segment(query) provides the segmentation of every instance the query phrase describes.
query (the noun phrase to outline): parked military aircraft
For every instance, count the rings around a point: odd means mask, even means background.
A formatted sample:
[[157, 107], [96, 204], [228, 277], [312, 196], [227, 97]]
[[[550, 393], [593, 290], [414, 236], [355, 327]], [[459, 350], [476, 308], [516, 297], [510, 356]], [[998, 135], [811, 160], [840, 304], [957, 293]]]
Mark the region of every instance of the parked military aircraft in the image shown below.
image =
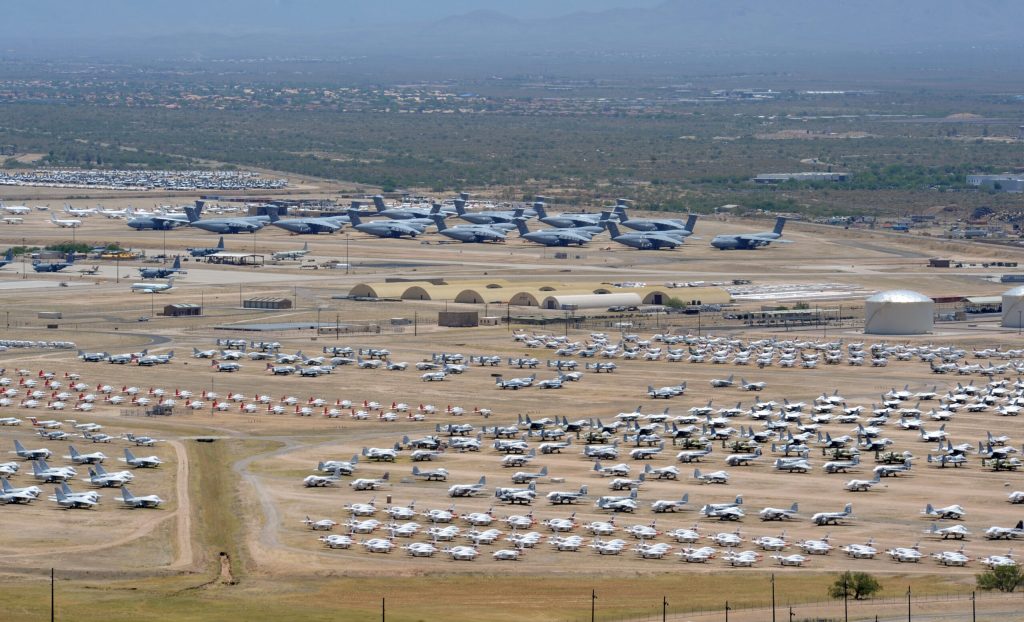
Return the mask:
[[502, 242], [506, 239], [505, 231], [496, 225], [480, 225], [476, 224], [447, 226], [443, 214], [434, 214], [433, 219], [440, 234], [455, 240], [465, 243]]
[[175, 274], [182, 272], [181, 267], [180, 257], [176, 257], [174, 262], [170, 268], [161, 268], [163, 267], [151, 268], [145, 267], [140, 269], [140, 276], [145, 279], [160, 279], [167, 278]]
[[186, 251], [193, 257], [206, 257], [220, 252], [224, 250], [224, 239], [222, 235], [219, 239], [217, 246], [213, 247], [202, 247], [186, 248]]
[[147, 294], [163, 293], [173, 289], [174, 278], [172, 275], [165, 283], [145, 282], [133, 283], [131, 286], [131, 291]]
[[524, 219], [516, 219], [515, 222], [521, 238], [534, 243], [546, 246], [563, 246], [576, 245], [581, 246], [591, 241], [594, 234], [599, 232], [603, 227], [595, 226], [542, 230], [530, 232]]
[[33, 260], [32, 266], [34, 271], [41, 273], [59, 272], [74, 264], [74, 253], [68, 253], [66, 256], [64, 261], [43, 262], [39, 260]]
[[675, 231], [640, 231], [625, 233], [620, 232], [616, 223], [608, 220], [606, 224], [611, 240], [620, 244], [642, 250], [659, 250], [665, 248], [672, 249], [682, 245], [683, 241], [682, 237], [676, 235]]
[[355, 210], [349, 208], [348, 213], [353, 228], [361, 232], [384, 238], [396, 238], [407, 237], [414, 238], [423, 233], [426, 225], [433, 223], [428, 218], [426, 223], [421, 220], [412, 219], [403, 221], [387, 220], [376, 220], [365, 222], [361, 220], [359, 213]]
[[335, 233], [351, 222], [350, 217], [346, 215], [323, 216], [317, 217], [304, 217], [281, 219], [275, 209], [269, 212], [270, 223], [274, 226], [296, 234], [304, 234]]
[[308, 243], [307, 241], [301, 249], [285, 251], [280, 251], [272, 253], [272, 259], [275, 260], [300, 259], [309, 253]]
[[224, 234], [253, 233], [261, 229], [271, 221], [269, 215], [232, 217], [228, 218], [201, 219], [198, 207], [187, 206], [185, 210], [190, 226], [210, 232]]
[[712, 246], [721, 250], [750, 250], [776, 242], [789, 243], [785, 240], [781, 240], [783, 228], [787, 219], [783, 217], [778, 217], [773, 231], [745, 234], [720, 234], [711, 241]]

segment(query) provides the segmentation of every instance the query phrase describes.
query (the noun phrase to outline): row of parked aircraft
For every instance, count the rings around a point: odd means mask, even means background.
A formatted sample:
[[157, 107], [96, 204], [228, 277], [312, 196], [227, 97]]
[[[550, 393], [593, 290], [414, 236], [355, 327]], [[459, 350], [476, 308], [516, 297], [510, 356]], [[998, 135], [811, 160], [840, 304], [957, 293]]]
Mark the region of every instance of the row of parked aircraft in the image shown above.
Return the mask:
[[[546, 246], [586, 245], [596, 235], [607, 230], [612, 241], [641, 250], [676, 248], [692, 235], [697, 216], [692, 214], [686, 221], [668, 218], [634, 218], [627, 213], [628, 201], [620, 199], [616, 205], [600, 213], [563, 213], [549, 216], [542, 196], [529, 209], [524, 207], [508, 210], [466, 211], [468, 196], [464, 194], [452, 202], [453, 208], [437, 203], [428, 208], [407, 206], [387, 206], [381, 196], [374, 197], [375, 212], [362, 211], [357, 201], [343, 214], [308, 217], [280, 218], [276, 208], [269, 208], [261, 215], [202, 218], [203, 201], [184, 208], [182, 213], [151, 214], [130, 219], [127, 224], [134, 229], [169, 229], [188, 226], [220, 234], [254, 233], [269, 225], [297, 234], [335, 233], [348, 226], [356, 231], [382, 238], [414, 238], [424, 233], [427, 227], [434, 226], [440, 235], [464, 243], [504, 242], [511, 231], [517, 231], [522, 240]], [[785, 219], [780, 217], [771, 231], [717, 235], [710, 244], [721, 250], [747, 250], [769, 245], [774, 242], [789, 243], [781, 237]], [[531, 231], [528, 223], [533, 218], [551, 228]], [[467, 224], [451, 225], [446, 220], [450, 215], [465, 220]], [[363, 220], [376, 215], [378, 220]]]

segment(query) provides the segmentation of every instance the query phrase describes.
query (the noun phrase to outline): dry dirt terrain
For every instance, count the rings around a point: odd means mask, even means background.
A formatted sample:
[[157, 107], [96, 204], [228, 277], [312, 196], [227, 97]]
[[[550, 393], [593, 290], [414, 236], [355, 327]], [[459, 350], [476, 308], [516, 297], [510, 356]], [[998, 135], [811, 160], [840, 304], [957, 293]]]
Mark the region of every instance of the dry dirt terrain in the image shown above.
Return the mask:
[[[993, 472], [972, 454], [963, 468], [936, 468], [924, 460], [936, 447], [892, 422], [881, 429], [895, 450], [914, 453], [914, 469], [860, 493], [843, 490], [849, 479], [871, 479], [874, 454], [848, 474], [825, 474], [819, 467], [829, 459], [812, 442], [810, 474], [777, 472], [771, 451], [748, 467], [726, 467], [722, 442], [699, 464], [678, 464], [671, 445], [651, 461], [630, 460], [626, 442], [620, 458], [635, 476], [645, 467], [679, 466], [679, 480], [649, 481], [640, 486], [638, 512], [615, 516], [628, 548], [619, 556], [553, 551], [543, 520], [574, 516], [579, 524], [611, 518], [593, 500], [612, 491], [581, 453], [582, 439], [560, 453], [537, 456], [525, 469], [503, 468], [489, 433], [480, 452], [449, 451], [419, 468], [446, 468], [447, 482], [414, 479], [408, 450], [393, 463], [359, 462], [355, 478], [390, 477], [381, 491], [354, 491], [347, 476], [335, 486], [308, 488], [301, 484], [323, 459], [347, 459], [365, 447], [387, 448], [402, 440], [435, 434], [435, 425], [510, 426], [521, 416], [613, 421], [622, 412], [686, 414], [695, 406], [748, 407], [757, 399], [808, 402], [837, 390], [848, 406], [880, 404], [883, 392], [908, 385], [911, 392], [989, 382], [983, 375], [935, 375], [923, 361], [891, 361], [887, 367], [837, 365], [806, 369], [618, 359], [615, 373], [586, 373], [560, 390], [499, 390], [492, 375], [524, 376], [533, 372], [508, 366], [508, 357], [538, 357], [540, 380], [557, 375], [543, 364], [556, 353], [512, 340], [515, 332], [541, 333], [583, 342], [599, 331], [620, 339], [612, 319], [567, 325], [439, 328], [432, 319], [444, 308], [479, 309], [444, 301], [364, 302], [334, 298], [358, 283], [395, 278], [624, 281], [752, 281], [757, 285], [844, 285], [861, 294], [822, 305], [847, 307], [846, 326], [787, 331], [745, 327], [705, 313], [699, 331], [746, 341], [760, 339], [949, 345], [972, 349], [1021, 347], [1021, 337], [990, 319], [937, 325], [934, 334], [911, 338], [866, 337], [858, 330], [864, 292], [906, 287], [934, 296], [999, 294], [1009, 287], [986, 279], [995, 269], [928, 269], [931, 255], [974, 261], [1018, 259], [1022, 253], [972, 244], [787, 224], [789, 243], [749, 252], [719, 252], [706, 245], [717, 232], [762, 230], [767, 222], [699, 220], [696, 239], [677, 251], [637, 252], [600, 239], [564, 259], [515, 239], [501, 246], [424, 243], [353, 235], [293, 236], [269, 227], [254, 235], [225, 236], [229, 251], [267, 253], [310, 245], [312, 262], [285, 261], [253, 269], [186, 263], [188, 271], [166, 295], [132, 294], [141, 263], [97, 261], [98, 274], [37, 274], [19, 260], [0, 271], [0, 339], [69, 340], [85, 351], [175, 353], [172, 363], [150, 367], [83, 362], [70, 350], [12, 348], [0, 354], [0, 366], [19, 393], [0, 416], [61, 420], [71, 434], [75, 422], [96, 422], [115, 438], [128, 431], [161, 439], [154, 447], [136, 448], [120, 437], [105, 445], [74, 437], [77, 449], [106, 453], [108, 470], [119, 470], [125, 447], [165, 461], [158, 469], [135, 469], [134, 494], [156, 494], [166, 501], [159, 509], [121, 509], [117, 489], [105, 489], [95, 510], [61, 510], [44, 496], [31, 504], [0, 506], [4, 545], [0, 547], [1, 605], [10, 620], [39, 619], [49, 608], [44, 577], [57, 568], [57, 611], [79, 619], [408, 619], [586, 619], [595, 589], [601, 619], [654, 618], [667, 594], [669, 619], [718, 619], [691, 613], [698, 609], [767, 604], [769, 575], [774, 572], [779, 605], [825, 600], [825, 587], [841, 569], [863, 570], [879, 577], [888, 595], [970, 593], [983, 556], [1004, 553], [1014, 542], [984, 540], [981, 533], [991, 525], [1013, 526], [1023, 516], [1006, 495], [1024, 487], [1018, 472]], [[545, 539], [516, 562], [495, 561], [490, 554], [510, 543], [481, 546], [478, 560], [458, 563], [439, 551], [433, 558], [412, 558], [399, 547], [387, 555], [324, 547], [302, 519], [349, 521], [344, 505], [373, 499], [378, 508], [414, 503], [418, 512], [450, 507], [459, 515], [491, 509], [497, 518], [532, 512]], [[631, 550], [637, 541], [620, 528], [655, 522], [658, 532], [694, 526], [704, 537], [740, 529], [746, 551], [756, 536], [785, 534], [790, 542], [829, 536], [837, 549], [798, 568], [782, 568], [767, 555], [752, 568], [732, 568], [719, 556], [706, 564], [687, 564], [674, 554], [685, 546], [657, 536], [675, 548], [665, 560], [642, 559]], [[407, 371], [361, 369], [348, 364], [317, 378], [270, 375], [263, 361], [241, 360], [241, 371], [221, 374], [191, 351], [212, 349], [218, 337], [281, 342], [281, 352], [318, 355], [324, 346], [389, 349], [392, 361], [409, 362]], [[135, 232], [121, 221], [92, 216], [73, 232], [76, 241], [111, 242], [156, 254], [215, 244], [217, 236], [201, 231]], [[965, 568], [940, 567], [927, 555], [961, 546], [924, 534], [933, 522], [920, 514], [927, 504], [965, 506], [970, 564]], [[987, 412], [957, 414], [945, 427], [953, 442], [977, 444], [990, 431], [1021, 443], [1020, 419]], [[501, 366], [469, 368], [440, 382], [423, 382], [414, 365], [440, 352], [501, 356]], [[11, 245], [41, 246], [72, 237], [36, 211], [21, 225], [0, 225], [0, 251]], [[244, 333], [229, 326], [244, 322], [340, 322], [380, 322], [382, 333], [316, 334], [313, 330]], [[516, 470], [548, 469], [531, 507], [503, 505], [492, 495]], [[53, 450], [51, 465], [67, 465], [68, 442], [41, 439], [28, 423], [0, 429], [0, 446], [13, 450], [12, 441]], [[438, 408], [422, 421], [350, 417], [366, 401]], [[693, 316], [662, 316], [630, 329], [646, 339], [655, 333], [697, 334]], [[748, 515], [738, 524], [700, 516], [700, 506], [730, 500], [740, 494]], [[279, 311], [242, 310], [238, 300], [254, 296], [287, 297], [296, 307]], [[796, 521], [763, 524], [756, 516], [761, 507], [787, 507], [796, 500], [801, 508]], [[839, 526], [815, 527], [809, 519], [816, 512], [840, 510], [849, 501], [856, 517]], [[591, 496], [577, 505], [551, 506], [543, 497], [551, 490], [575, 490], [587, 484]], [[730, 375], [768, 384], [761, 393], [710, 387], [709, 380]], [[892, 562], [884, 550], [919, 543], [927, 558], [917, 565]], [[169, 302], [202, 303], [203, 317], [174, 319], [158, 315]], [[488, 491], [476, 498], [448, 498], [449, 485], [475, 482], [485, 474]], [[683, 512], [653, 515], [649, 503], [686, 494], [690, 501]], [[874, 539], [878, 558], [852, 560], [837, 548]], [[730, 472], [728, 485], [702, 485], [691, 477], [694, 467]], [[979, 619], [1005, 619], [1006, 601], [979, 598]], [[686, 381], [685, 396], [652, 400], [645, 390]], [[46, 394], [36, 410], [20, 407], [29, 379]], [[921, 615], [970, 610], [967, 602], [919, 606]], [[161, 397], [177, 401], [170, 417], [142, 416]], [[31, 465], [10, 454], [22, 469], [9, 480], [15, 487], [32, 485]], [[300, 264], [347, 259], [351, 270], [301, 269]], [[415, 315], [425, 324], [393, 332], [387, 320]], [[854, 424], [829, 423], [820, 427], [834, 436], [857, 433]], [[46, 405], [59, 390], [71, 393], [64, 411], [48, 410]], [[97, 396], [89, 412], [73, 410], [80, 393]], [[103, 206], [147, 205], [137, 199], [103, 198]], [[265, 403], [246, 410], [262, 394], [285, 412], [271, 415]], [[770, 618], [761, 610], [732, 613], [736, 620]], [[740, 415], [730, 425], [761, 428], [763, 424]], [[61, 388], [46, 387], [40, 371], [52, 372]], [[184, 203], [195, 197], [154, 198], [149, 203]], [[40, 320], [39, 311], [60, 311], [61, 320]], [[823, 606], [813, 615], [838, 616], [842, 610]], [[104, 384], [125, 403], [105, 402]], [[538, 310], [490, 309], [492, 316]], [[342, 409], [341, 418], [324, 417], [325, 407]], [[131, 404], [131, 387], [150, 404]], [[72, 488], [86, 489], [83, 466]], [[88, 389], [69, 390], [75, 373]], [[28, 205], [65, 202], [50, 195]], [[888, 613], [855, 606], [865, 617]], [[296, 416], [295, 407], [309, 406], [312, 416]], [[460, 417], [445, 413], [449, 406], [466, 410]], [[941, 424], [924, 418], [929, 432]]]

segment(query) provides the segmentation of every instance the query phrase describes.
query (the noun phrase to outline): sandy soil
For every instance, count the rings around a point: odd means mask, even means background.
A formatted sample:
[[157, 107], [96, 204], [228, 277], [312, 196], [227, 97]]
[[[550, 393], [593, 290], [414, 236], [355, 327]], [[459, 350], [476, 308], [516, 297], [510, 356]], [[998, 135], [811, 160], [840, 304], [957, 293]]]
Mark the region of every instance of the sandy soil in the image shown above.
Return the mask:
[[[212, 348], [215, 338], [239, 334], [210, 327], [244, 320], [313, 321], [320, 306], [323, 321], [381, 320], [436, 313], [444, 302], [361, 303], [330, 299], [358, 282], [400, 277], [625, 280], [642, 281], [751, 279], [757, 283], [842, 283], [868, 290], [911, 288], [931, 295], [1000, 293], [1007, 287], [985, 280], [994, 270], [938, 270], [926, 268], [927, 256], [939, 255], [976, 260], [1017, 257], [1022, 253], [977, 245], [801, 225], [786, 226], [792, 244], [746, 253], [720, 253], [705, 245], [718, 232], [763, 229], [766, 223], [704, 219], [697, 224], [700, 241], [676, 252], [642, 253], [598, 243], [579, 252], [583, 259], [554, 260], [551, 252], [514, 242], [496, 248], [369, 239], [360, 234], [300, 238], [276, 230], [225, 238], [229, 249], [265, 252], [297, 248], [308, 239], [315, 261], [350, 258], [352, 271], [299, 270], [300, 261], [242, 269], [189, 264], [190, 273], [166, 296], [133, 295], [127, 290], [141, 264], [100, 262], [99, 275], [36, 275], [17, 261], [1, 271], [3, 338], [67, 339], [88, 350], [177, 352], [172, 365], [149, 368], [80, 362], [72, 352], [13, 350], [0, 354], [0, 365], [12, 379], [17, 368], [79, 373], [90, 388], [102, 384], [192, 391], [197, 399], [206, 392], [282, 398], [394, 402], [493, 409], [493, 417], [436, 415], [423, 422], [379, 422], [241, 413], [236, 403], [226, 412], [199, 410], [183, 409], [168, 419], [133, 417], [125, 406], [100, 405], [91, 413], [6, 409], [0, 414], [99, 422], [112, 434], [133, 431], [168, 439], [150, 451], [168, 462], [158, 470], [138, 472], [135, 494], [160, 494], [169, 504], [155, 511], [117, 509], [109, 489], [96, 511], [57, 511], [49, 501], [0, 508], [0, 515], [16, 523], [0, 556], [5, 565], [31, 574], [62, 559], [96, 571], [156, 572], [194, 568], [200, 555], [194, 508], [213, 500], [189, 498], [189, 466], [183, 444], [196, 435], [275, 441], [281, 445], [222, 466], [238, 474], [246, 546], [254, 574], [297, 579], [346, 569], [370, 575], [436, 572], [568, 573], [607, 568], [608, 561], [589, 552], [554, 554], [546, 546], [527, 552], [523, 564], [502, 566], [486, 558], [463, 566], [445, 560], [324, 549], [301, 521], [305, 516], [346, 520], [343, 504], [375, 498], [424, 509], [448, 507], [447, 486], [487, 475], [489, 489], [511, 483], [495, 452], [447, 453], [435, 464], [451, 471], [448, 483], [411, 481], [407, 456], [392, 465], [360, 464], [360, 478], [391, 472], [391, 486], [376, 493], [353, 493], [345, 480], [339, 488], [304, 489], [299, 482], [324, 458], [347, 458], [365, 446], [390, 446], [400, 438], [432, 434], [436, 423], [512, 424], [518, 415], [610, 419], [625, 411], [682, 413], [713, 398], [715, 406], [749, 405], [755, 396], [735, 389], [711, 389], [707, 381], [733, 373], [769, 383], [761, 399], [809, 400], [838, 388], [851, 404], [872, 405], [885, 390], [907, 384], [914, 390], [986, 379], [932, 375], [922, 362], [894, 362], [888, 368], [823, 367], [816, 370], [735, 368], [731, 365], [622, 361], [614, 375], [592, 374], [558, 391], [496, 389], [491, 374], [527, 375], [514, 368], [475, 368], [440, 383], [421, 383], [418, 373], [362, 370], [346, 367], [322, 378], [269, 377], [262, 362], [243, 361], [243, 370], [235, 374], [212, 373], [208, 361], [188, 358], [191, 347]], [[923, 462], [932, 445], [920, 442], [916, 434], [888, 427], [884, 433], [919, 458], [910, 475], [888, 480], [869, 494], [844, 492], [845, 480], [870, 477], [871, 455], [857, 474], [777, 474], [767, 460], [750, 467], [732, 468], [728, 486], [699, 486], [685, 464], [680, 482], [646, 482], [639, 495], [643, 502], [690, 493], [690, 508], [742, 495], [751, 514], [739, 525], [702, 519], [693, 511], [656, 517], [647, 509], [618, 519], [623, 526], [657, 521], [659, 531], [698, 524], [703, 535], [740, 528], [745, 537], [785, 532], [793, 540], [831, 535], [837, 546], [875, 538], [880, 549], [920, 543], [926, 553], [959, 547], [924, 536], [930, 522], [919, 515], [926, 503], [967, 507], [968, 550], [974, 558], [1007, 550], [1008, 544], [983, 541], [978, 534], [989, 525], [1014, 525], [1021, 513], [1005, 501], [1007, 492], [1024, 487], [1019, 473], [991, 473], [974, 460], [964, 469], [937, 469]], [[527, 350], [502, 328], [425, 329], [412, 333], [319, 337], [295, 332], [243, 337], [281, 340], [285, 352], [317, 352], [324, 345], [388, 347], [394, 359], [414, 363], [440, 351], [554, 358], [550, 351]], [[538, 457], [529, 468], [545, 466], [558, 481], [541, 480], [539, 493], [590, 486], [592, 496], [607, 494], [607, 484], [573, 448], [562, 454]], [[163, 251], [163, 233], [129, 231], [122, 222], [93, 217], [74, 233], [76, 240], [114, 241], [155, 254]], [[914, 342], [1019, 347], [1020, 337], [982, 322], [980, 326], [950, 325]], [[1020, 420], [984, 413], [958, 415], [946, 428], [955, 442], [978, 442], [988, 430], [1021, 439]], [[33, 213], [24, 225], [0, 225], [0, 244], [45, 244], [72, 237]], [[851, 561], [839, 552], [812, 561], [811, 572], [851, 567], [878, 572], [904, 572], [904, 567], [885, 559]], [[631, 553], [613, 561], [616, 571], [723, 570], [722, 561], [697, 567], [673, 561], [639, 560]], [[590, 503], [554, 508], [539, 500], [532, 509], [539, 520], [576, 514], [581, 523], [608, 517]], [[240, 295], [293, 297], [296, 309], [266, 314], [237, 308]], [[811, 513], [839, 508], [852, 501], [857, 518], [845, 527], [816, 528], [806, 519]], [[216, 242], [216, 235], [185, 229], [166, 233], [167, 254]], [[763, 506], [786, 506], [799, 500], [803, 519], [782, 525], [760, 523], [753, 514]], [[165, 303], [203, 301], [203, 318], [171, 319], [153, 315]], [[0, 429], [0, 444], [9, 448], [13, 438], [65, 454], [64, 442], [42, 442], [24, 427]], [[645, 387], [674, 384], [686, 380], [688, 395], [664, 402], [647, 399]], [[755, 330], [736, 337], [823, 338], [818, 330], [786, 333]], [[487, 510], [495, 501], [489, 496], [455, 502], [458, 513]], [[46, 329], [36, 312], [57, 309], [65, 315], [58, 329]], [[828, 330], [828, 339], [865, 340], [855, 329]], [[926, 561], [927, 571], [969, 577], [978, 569], [941, 569]], [[718, 447], [702, 470], [722, 469], [725, 451]], [[27, 281], [52, 285], [4, 291], [5, 284]], [[125, 443], [97, 446], [117, 460]], [[666, 450], [651, 466], [672, 465], [675, 451]], [[531, 508], [494, 507], [499, 518]], [[851, 433], [851, 425], [822, 427], [833, 434]], [[587, 340], [589, 331], [568, 330], [570, 340]], [[102, 200], [106, 206], [122, 206], [135, 199]], [[73, 288], [51, 287], [62, 280], [84, 284]], [[14, 486], [28, 485], [29, 477], [16, 475]], [[644, 463], [623, 459], [637, 472]], [[813, 464], [825, 461], [812, 451]]]

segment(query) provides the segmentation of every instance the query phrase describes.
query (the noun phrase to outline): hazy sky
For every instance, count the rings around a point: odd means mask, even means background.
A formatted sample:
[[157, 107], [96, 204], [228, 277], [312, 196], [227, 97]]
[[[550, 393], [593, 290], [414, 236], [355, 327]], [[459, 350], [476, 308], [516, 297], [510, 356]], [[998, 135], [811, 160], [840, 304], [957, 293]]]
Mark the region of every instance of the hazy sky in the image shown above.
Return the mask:
[[0, 21], [0, 34], [45, 37], [65, 35], [84, 36], [131, 34], [129, 30], [139, 33], [170, 34], [174, 32], [211, 32], [240, 33], [270, 30], [292, 30], [325, 31], [338, 26], [375, 25], [392, 22], [429, 22], [476, 11], [495, 11], [520, 19], [550, 18], [580, 11], [598, 11], [616, 8], [643, 8], [657, 5], [665, 0], [293, 0], [171, 0], [160, 2], [145, 0], [23, 0], [4, 4], [3, 17]]

